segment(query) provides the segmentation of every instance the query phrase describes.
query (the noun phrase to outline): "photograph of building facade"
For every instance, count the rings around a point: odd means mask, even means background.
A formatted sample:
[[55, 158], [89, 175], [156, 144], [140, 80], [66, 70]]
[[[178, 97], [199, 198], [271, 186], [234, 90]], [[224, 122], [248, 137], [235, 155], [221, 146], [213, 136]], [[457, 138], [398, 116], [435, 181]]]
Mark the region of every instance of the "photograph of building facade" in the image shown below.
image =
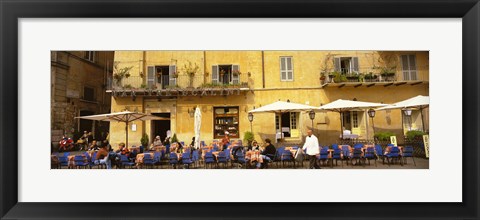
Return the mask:
[[[243, 139], [245, 131], [252, 131], [256, 140], [260, 142], [266, 138], [276, 140], [281, 135], [280, 145], [299, 144], [303, 142], [307, 129], [312, 129], [322, 146], [338, 142], [341, 128], [357, 135], [359, 139], [373, 139], [374, 132], [387, 131], [393, 132], [401, 143], [404, 134], [409, 130], [422, 130], [428, 133], [428, 108], [421, 113], [418, 109], [413, 109], [411, 116], [407, 117], [399, 110], [377, 111], [374, 120], [375, 131], [373, 129], [372, 120], [365, 111], [355, 111], [345, 112], [340, 121], [340, 114], [333, 112], [317, 112], [312, 123], [307, 112], [275, 114], [263, 113], [255, 114], [252, 123], [248, 119], [248, 111], [279, 101], [283, 101], [314, 106], [321, 106], [339, 99], [390, 104], [419, 95], [429, 96], [429, 51], [115, 51], [113, 71], [107, 78], [106, 99], [111, 96], [111, 112], [129, 111], [146, 113], [170, 119], [158, 121], [140, 121], [132, 123], [129, 128], [129, 145], [139, 145], [143, 134], [148, 134], [151, 143], [158, 134], [163, 140], [168, 130], [176, 134], [179, 140], [188, 144], [194, 135], [194, 112], [196, 107], [200, 107], [202, 116], [201, 140], [209, 143], [215, 139], [220, 139], [227, 130], [232, 139]], [[125, 124], [110, 122], [110, 143], [115, 148], [125, 140]], [[57, 129], [71, 128], [71, 124], [52, 120], [52, 128], [58, 124]], [[108, 111], [97, 105], [91, 111], [95, 114]], [[82, 87], [77, 87], [76, 97], [82, 94]], [[61, 118], [61, 114], [52, 111], [52, 116]], [[98, 97], [105, 98], [99, 92]], [[61, 104], [56, 109], [65, 107]], [[57, 97], [52, 94], [52, 100]]]
[[111, 94], [106, 92], [107, 78], [112, 73], [114, 51], [51, 51], [51, 139], [53, 145], [58, 145], [58, 141], [65, 135], [76, 140], [85, 131], [91, 131], [94, 137], [100, 138], [109, 130], [108, 123], [98, 123], [88, 120], [84, 120], [74, 119], [78, 116], [106, 113], [110, 112]]

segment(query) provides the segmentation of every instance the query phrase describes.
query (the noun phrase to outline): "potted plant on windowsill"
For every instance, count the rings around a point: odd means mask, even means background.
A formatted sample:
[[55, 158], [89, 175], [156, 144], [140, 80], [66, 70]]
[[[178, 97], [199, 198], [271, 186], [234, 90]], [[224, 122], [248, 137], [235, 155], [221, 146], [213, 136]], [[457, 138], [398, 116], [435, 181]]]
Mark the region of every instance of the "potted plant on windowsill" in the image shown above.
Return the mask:
[[373, 72], [369, 72], [368, 74], [365, 74], [364, 78], [366, 82], [373, 82], [377, 81], [378, 75], [374, 75]]
[[189, 87], [187, 88], [193, 88], [193, 83], [195, 74], [199, 71], [200, 68], [199, 67], [195, 62], [193, 65], [191, 61], [188, 61], [188, 66], [186, 63], [183, 68], [183, 72], [189, 77]]

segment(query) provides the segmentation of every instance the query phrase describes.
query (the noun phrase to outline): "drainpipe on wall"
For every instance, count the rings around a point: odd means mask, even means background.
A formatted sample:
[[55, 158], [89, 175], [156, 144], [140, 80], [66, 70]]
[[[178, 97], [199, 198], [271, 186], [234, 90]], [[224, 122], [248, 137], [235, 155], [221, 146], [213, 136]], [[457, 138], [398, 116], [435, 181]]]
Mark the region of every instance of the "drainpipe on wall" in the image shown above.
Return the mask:
[[[146, 51], [143, 51], [142, 58], [142, 70], [145, 77], [147, 76], [146, 63]], [[144, 114], [145, 112], [145, 96], [143, 96], [142, 99], [142, 108], [141, 110]], [[143, 136], [143, 134], [144, 133], [146, 133], [146, 121], [142, 121], [142, 131], [143, 133], [141, 135]], [[151, 136], [150, 139], [152, 138]]]
[[207, 80], [206, 79], [205, 72], [207, 71], [206, 56], [206, 51], [203, 51], [203, 55], [204, 67], [204, 80], [203, 78], [204, 84], [205, 84]]
[[261, 51], [262, 55], [262, 85], [264, 89], [265, 87], [265, 72], [264, 57], [264, 52], [263, 50]]

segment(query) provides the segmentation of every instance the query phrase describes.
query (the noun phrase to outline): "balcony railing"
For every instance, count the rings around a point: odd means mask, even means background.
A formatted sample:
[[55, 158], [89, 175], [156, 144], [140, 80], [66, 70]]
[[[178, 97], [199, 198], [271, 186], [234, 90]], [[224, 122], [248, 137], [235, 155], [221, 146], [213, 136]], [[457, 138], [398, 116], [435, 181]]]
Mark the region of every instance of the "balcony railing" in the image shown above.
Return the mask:
[[371, 82], [374, 83], [376, 82], [381, 83], [404, 82], [412, 82], [427, 81], [429, 80], [424, 78], [427, 78], [417, 70], [407, 71], [400, 70], [396, 71], [385, 72], [381, 72], [377, 69], [360, 69], [359, 71], [355, 71], [351, 69], [344, 69], [342, 68], [340, 72], [333, 72], [325, 73], [321, 79], [322, 84], [337, 83], [342, 83], [340, 84], [349, 83], [367, 83]]
[[180, 90], [184, 89], [213, 88], [249, 88], [248, 81], [248, 76], [245, 74], [241, 74], [237, 77], [228, 76], [222, 77], [213, 82], [211, 76], [206, 77], [203, 75], [190, 76], [186, 75], [178, 75], [176, 78], [168, 75], [163, 75], [153, 78], [149, 78], [137, 76], [124, 77], [122, 78], [108, 77], [107, 82], [108, 80], [107, 90], [125, 91], [126, 90], [152, 90], [175, 89]]

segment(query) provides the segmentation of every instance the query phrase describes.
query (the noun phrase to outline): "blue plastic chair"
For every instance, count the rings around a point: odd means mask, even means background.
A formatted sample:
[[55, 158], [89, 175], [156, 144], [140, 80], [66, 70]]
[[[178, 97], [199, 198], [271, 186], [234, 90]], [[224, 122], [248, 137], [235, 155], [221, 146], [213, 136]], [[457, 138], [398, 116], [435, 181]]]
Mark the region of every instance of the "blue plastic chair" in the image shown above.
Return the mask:
[[225, 150], [226, 158], [227, 163], [226, 161], [227, 166], [228, 164], [231, 160], [231, 152], [232, 148], [228, 149]]
[[216, 162], [214, 157], [212, 153], [213, 152], [206, 152], [204, 158], [205, 168], [207, 168], [208, 164], [213, 165], [211, 164], [215, 164], [215, 162]]
[[59, 165], [61, 169], [62, 166], [68, 166], [68, 155], [63, 154], [65, 155], [61, 156], [58, 157], [59, 161]]
[[172, 167], [176, 168], [176, 166], [178, 163], [178, 158], [176, 153], [173, 152], [169, 154], [169, 163]]
[[343, 158], [346, 162], [348, 166], [348, 161], [351, 160], [351, 156], [349, 148], [348, 149], [347, 145], [343, 145], [342, 148], [342, 150]]
[[129, 160], [127, 156], [125, 155], [120, 155], [120, 161], [122, 168], [126, 168], [124, 167], [129, 166], [131, 169], [134, 165], [135, 167], [135, 163], [130, 161]]
[[85, 168], [89, 165], [89, 163], [84, 161], [85, 158], [81, 155], [75, 155], [74, 159], [75, 165], [78, 168], [82, 167]]
[[[356, 160], [356, 161], [355, 165], [359, 164], [363, 164], [361, 163], [362, 157], [362, 148], [357, 146], [355, 146], [353, 150], [353, 154], [351, 160]], [[352, 166], [354, 165], [352, 161]]]
[[187, 168], [189, 168], [190, 164], [194, 163], [193, 162], [192, 158], [190, 157], [190, 153], [188, 152], [184, 153], [182, 155], [182, 163], [185, 167], [186, 164]]
[[236, 153], [235, 162], [242, 165], [243, 167], [247, 168], [247, 160], [246, 160], [244, 152], [240, 150], [239, 149]]
[[219, 153], [217, 159], [217, 165], [222, 164], [224, 164], [224, 167], [226, 167], [227, 161], [227, 155], [226, 151], [222, 151], [220, 152]]
[[199, 161], [200, 157], [199, 150], [194, 150], [192, 153], [192, 160], [194, 164], [195, 167], [197, 165], [195, 164]]
[[402, 157], [404, 159], [405, 165], [407, 162], [407, 157], [413, 158], [411, 159], [413, 160], [415, 167], [416, 165], [413, 155], [414, 151], [414, 150], [412, 146], [406, 146], [403, 148], [403, 152]]
[[398, 147], [394, 146], [395, 147], [391, 147], [390, 151], [384, 156], [387, 158], [387, 162], [390, 166], [390, 162], [394, 163], [396, 161], [394, 160], [399, 160], [402, 166], [403, 166], [402, 160], [400, 158], [400, 151]]
[[335, 160], [335, 163], [337, 167], [338, 165], [338, 160], [340, 160], [343, 168], [343, 162], [341, 156], [341, 151], [338, 147], [337, 145], [337, 149], [333, 149], [332, 159], [331, 163], [332, 161], [331, 165], [333, 169], [333, 160]]
[[339, 149], [339, 148], [338, 144], [332, 144], [332, 149], [334, 150]]
[[[328, 159], [329, 154], [328, 149], [330, 148], [326, 147], [324, 147], [320, 149], [320, 154], [318, 158], [318, 159], [321, 163], [328, 164], [329, 157]], [[333, 162], [332, 163], [333, 165]]]
[[293, 156], [291, 152], [288, 150], [284, 150], [284, 147], [280, 154], [281, 155], [280, 159], [282, 163], [282, 167], [284, 167], [285, 163], [285, 162], [289, 162], [293, 163], [294, 168], [296, 167], [295, 165], [295, 161]]
[[376, 158], [375, 151], [374, 147], [368, 147], [366, 150], [365, 154], [364, 156], [366, 160], [368, 160], [370, 166], [370, 160], [374, 160], [375, 162], [375, 166], [377, 166], [376, 162]]
[[143, 160], [143, 164], [147, 167], [148, 166], [153, 167], [154, 165], [155, 164], [153, 159], [151, 155], [149, 154], [151, 153], [145, 153], [144, 156]]
[[382, 159], [383, 165], [385, 161], [385, 156], [382, 148], [381, 145], [377, 145], [379, 144], [375, 145], [375, 153], [378, 159]]
[[154, 154], [153, 161], [154, 165], [160, 165], [162, 156], [162, 152], [155, 151]]

